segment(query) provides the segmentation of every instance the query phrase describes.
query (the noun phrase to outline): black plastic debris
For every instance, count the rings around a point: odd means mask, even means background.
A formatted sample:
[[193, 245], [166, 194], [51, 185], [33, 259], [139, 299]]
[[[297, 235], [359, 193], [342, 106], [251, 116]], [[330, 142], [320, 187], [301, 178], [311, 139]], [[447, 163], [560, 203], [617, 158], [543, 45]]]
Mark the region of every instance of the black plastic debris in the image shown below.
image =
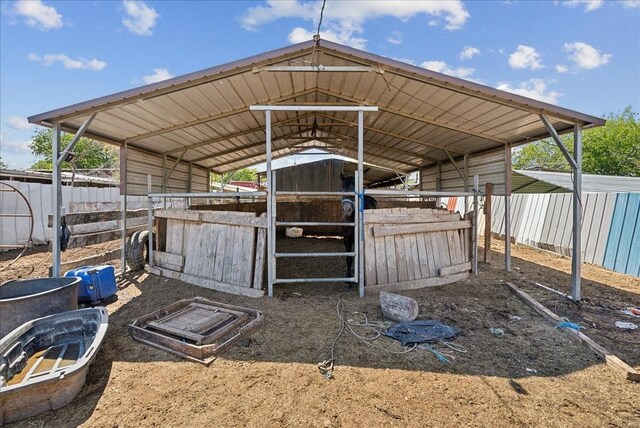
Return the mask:
[[390, 326], [385, 333], [386, 336], [396, 339], [404, 346], [415, 343], [433, 343], [453, 338], [461, 331], [457, 327], [448, 325], [436, 320], [414, 320], [416, 321], [403, 322]]

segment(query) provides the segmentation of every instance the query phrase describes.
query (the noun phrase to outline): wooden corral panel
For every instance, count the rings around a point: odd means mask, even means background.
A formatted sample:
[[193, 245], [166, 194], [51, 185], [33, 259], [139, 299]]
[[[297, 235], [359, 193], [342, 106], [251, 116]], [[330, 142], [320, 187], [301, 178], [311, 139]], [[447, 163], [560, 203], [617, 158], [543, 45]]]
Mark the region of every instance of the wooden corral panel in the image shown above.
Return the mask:
[[255, 297], [263, 295], [262, 286], [262, 273], [264, 265], [265, 238], [267, 225], [265, 216], [256, 217], [255, 213], [206, 211], [170, 210], [156, 210], [154, 217], [164, 224], [158, 226], [159, 233], [158, 240], [159, 248], [165, 250], [154, 252], [154, 262], [161, 275], [176, 278], [192, 284], [227, 292]]
[[455, 282], [467, 278], [471, 268], [470, 257], [470, 221], [462, 220], [459, 214], [443, 210], [394, 208], [388, 209], [366, 210], [364, 216], [365, 246], [365, 285], [369, 291], [378, 289], [395, 290], [419, 288]]

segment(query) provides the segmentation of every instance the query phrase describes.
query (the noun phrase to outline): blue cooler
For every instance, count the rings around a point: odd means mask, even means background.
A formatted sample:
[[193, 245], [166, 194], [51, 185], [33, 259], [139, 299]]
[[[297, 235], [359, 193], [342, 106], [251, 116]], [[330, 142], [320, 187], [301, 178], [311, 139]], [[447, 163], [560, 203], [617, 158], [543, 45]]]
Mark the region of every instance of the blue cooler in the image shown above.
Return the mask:
[[81, 277], [81, 282], [78, 287], [78, 300], [81, 302], [96, 302], [114, 295], [117, 290], [114, 267], [110, 265], [103, 265], [101, 266], [87, 266], [76, 268], [65, 273], [65, 277]]

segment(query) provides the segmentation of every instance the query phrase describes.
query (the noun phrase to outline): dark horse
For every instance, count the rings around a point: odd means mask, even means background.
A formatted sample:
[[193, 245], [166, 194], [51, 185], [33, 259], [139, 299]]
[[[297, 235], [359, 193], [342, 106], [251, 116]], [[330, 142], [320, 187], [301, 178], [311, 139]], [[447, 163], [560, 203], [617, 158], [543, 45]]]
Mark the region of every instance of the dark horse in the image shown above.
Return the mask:
[[[353, 197], [344, 196], [342, 199], [342, 206], [343, 218], [345, 222], [354, 222], [355, 216], [355, 202]], [[352, 252], [354, 247], [354, 237], [355, 231], [353, 226], [346, 226], [342, 228], [346, 252]], [[355, 188], [355, 177], [351, 176], [345, 177], [342, 173], [340, 177], [342, 181], [341, 190], [343, 192], [354, 192]], [[372, 197], [364, 195], [364, 209], [375, 209], [377, 206], [377, 201]], [[347, 257], [347, 273], [346, 277], [349, 278], [353, 276], [353, 257]]]

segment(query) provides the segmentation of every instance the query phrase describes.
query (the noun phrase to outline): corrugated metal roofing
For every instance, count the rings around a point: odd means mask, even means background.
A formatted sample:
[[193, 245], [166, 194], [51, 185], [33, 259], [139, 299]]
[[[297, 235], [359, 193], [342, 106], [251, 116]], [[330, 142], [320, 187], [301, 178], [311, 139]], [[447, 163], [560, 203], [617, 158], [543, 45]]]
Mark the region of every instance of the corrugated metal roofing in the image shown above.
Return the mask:
[[[365, 161], [402, 172], [411, 171], [447, 158], [447, 150], [453, 157], [496, 149], [507, 143], [517, 145], [549, 136], [538, 115], [545, 113], [559, 133], [570, 131], [575, 123], [588, 127], [605, 124], [602, 119], [555, 106], [326, 41], [309, 41], [234, 62], [29, 117], [30, 122], [48, 126], [59, 121], [64, 131], [75, 132], [92, 112], [98, 113], [85, 135], [96, 139], [163, 154], [223, 173], [265, 160], [265, 118], [263, 112], [250, 111], [248, 106], [259, 104], [378, 105], [379, 112], [365, 114]], [[274, 157], [281, 157], [307, 148], [320, 146], [337, 154], [355, 157], [357, 141], [356, 114], [348, 112], [312, 113], [272, 112]], [[370, 72], [319, 72], [265, 71], [264, 67], [272, 65], [303, 65], [320, 64], [324, 66], [364, 66], [372, 68]]]
[[[522, 170], [514, 170], [512, 176], [512, 193], [562, 193], [571, 192], [573, 188], [572, 174], [564, 172], [534, 171]], [[590, 174], [582, 174], [582, 193], [589, 193], [640, 192], [640, 178], [634, 177], [611, 176]]]

